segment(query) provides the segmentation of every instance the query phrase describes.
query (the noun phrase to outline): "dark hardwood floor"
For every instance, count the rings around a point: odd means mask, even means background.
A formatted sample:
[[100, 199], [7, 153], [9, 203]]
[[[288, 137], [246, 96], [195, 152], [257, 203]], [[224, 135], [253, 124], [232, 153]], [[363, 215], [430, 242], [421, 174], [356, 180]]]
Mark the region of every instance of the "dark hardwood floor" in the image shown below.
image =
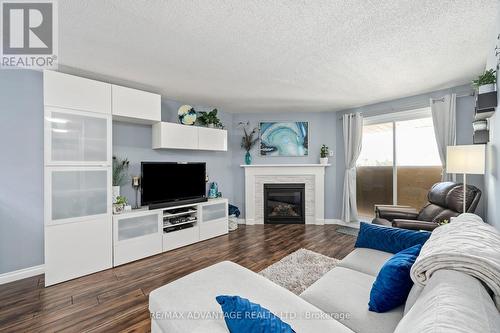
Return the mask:
[[242, 227], [229, 234], [104, 271], [46, 288], [44, 286], [44, 276], [40, 275], [0, 286], [0, 332], [55, 332], [59, 331], [74, 332], [148, 332], [150, 328], [148, 305], [148, 296], [151, 291], [161, 286], [192, 272], [224, 260], [230, 260], [257, 272], [300, 248], [306, 248], [325, 255], [341, 259], [353, 250], [355, 237], [335, 232], [338, 227], [334, 225], [316, 226], [292, 225], [260, 225]]

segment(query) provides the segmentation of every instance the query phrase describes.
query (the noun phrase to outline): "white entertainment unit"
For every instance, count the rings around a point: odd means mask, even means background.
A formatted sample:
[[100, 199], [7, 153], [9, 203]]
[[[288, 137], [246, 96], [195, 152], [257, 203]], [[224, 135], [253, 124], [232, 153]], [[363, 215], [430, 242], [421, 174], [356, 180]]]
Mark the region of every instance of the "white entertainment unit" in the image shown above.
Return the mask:
[[[112, 120], [151, 125], [163, 128], [161, 144], [157, 148], [172, 148], [179, 139], [167, 130], [175, 129], [181, 134], [190, 131], [197, 134], [189, 138], [182, 137], [181, 141], [193, 141], [187, 145], [178, 149], [213, 150], [227, 151], [227, 131], [218, 129], [203, 129], [175, 124], [161, 123], [161, 95], [52, 71], [44, 71], [44, 209], [45, 285], [48, 286], [109, 268], [118, 265], [227, 233], [227, 199], [217, 199], [202, 203], [154, 210], [139, 210], [112, 216]], [[165, 233], [163, 222], [167, 221], [171, 210], [184, 207], [192, 208], [196, 220], [192, 227]]]
[[[113, 216], [113, 265], [115, 266], [174, 249], [228, 233], [228, 200], [223, 198], [211, 199], [206, 202], [149, 210], [140, 210], [128, 212]], [[188, 216], [192, 217], [192, 220], [172, 224], [170, 220]]]

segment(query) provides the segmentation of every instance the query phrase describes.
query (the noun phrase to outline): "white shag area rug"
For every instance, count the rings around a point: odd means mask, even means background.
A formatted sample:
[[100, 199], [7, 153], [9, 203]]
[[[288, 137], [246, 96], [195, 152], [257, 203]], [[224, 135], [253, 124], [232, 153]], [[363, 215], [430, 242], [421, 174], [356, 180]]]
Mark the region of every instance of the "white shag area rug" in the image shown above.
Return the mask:
[[259, 273], [273, 282], [289, 290], [298, 295], [302, 293], [306, 289], [325, 274], [336, 266], [339, 260], [302, 248], [285, 257], [279, 261], [266, 268]]

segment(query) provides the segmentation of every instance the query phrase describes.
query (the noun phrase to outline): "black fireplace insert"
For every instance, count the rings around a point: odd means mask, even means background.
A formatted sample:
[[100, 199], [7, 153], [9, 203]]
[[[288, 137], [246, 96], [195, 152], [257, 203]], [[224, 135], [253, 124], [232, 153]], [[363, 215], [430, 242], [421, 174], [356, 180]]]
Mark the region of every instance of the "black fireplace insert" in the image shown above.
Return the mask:
[[305, 184], [264, 184], [264, 223], [269, 224], [305, 224]]

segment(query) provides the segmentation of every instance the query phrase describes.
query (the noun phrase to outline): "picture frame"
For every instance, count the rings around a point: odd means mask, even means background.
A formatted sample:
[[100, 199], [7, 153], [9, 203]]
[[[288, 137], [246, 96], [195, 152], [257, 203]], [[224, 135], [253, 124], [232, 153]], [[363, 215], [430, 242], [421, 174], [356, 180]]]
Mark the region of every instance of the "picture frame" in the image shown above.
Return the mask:
[[260, 156], [271, 157], [306, 157], [309, 153], [309, 122], [305, 121], [259, 121], [260, 145]]

